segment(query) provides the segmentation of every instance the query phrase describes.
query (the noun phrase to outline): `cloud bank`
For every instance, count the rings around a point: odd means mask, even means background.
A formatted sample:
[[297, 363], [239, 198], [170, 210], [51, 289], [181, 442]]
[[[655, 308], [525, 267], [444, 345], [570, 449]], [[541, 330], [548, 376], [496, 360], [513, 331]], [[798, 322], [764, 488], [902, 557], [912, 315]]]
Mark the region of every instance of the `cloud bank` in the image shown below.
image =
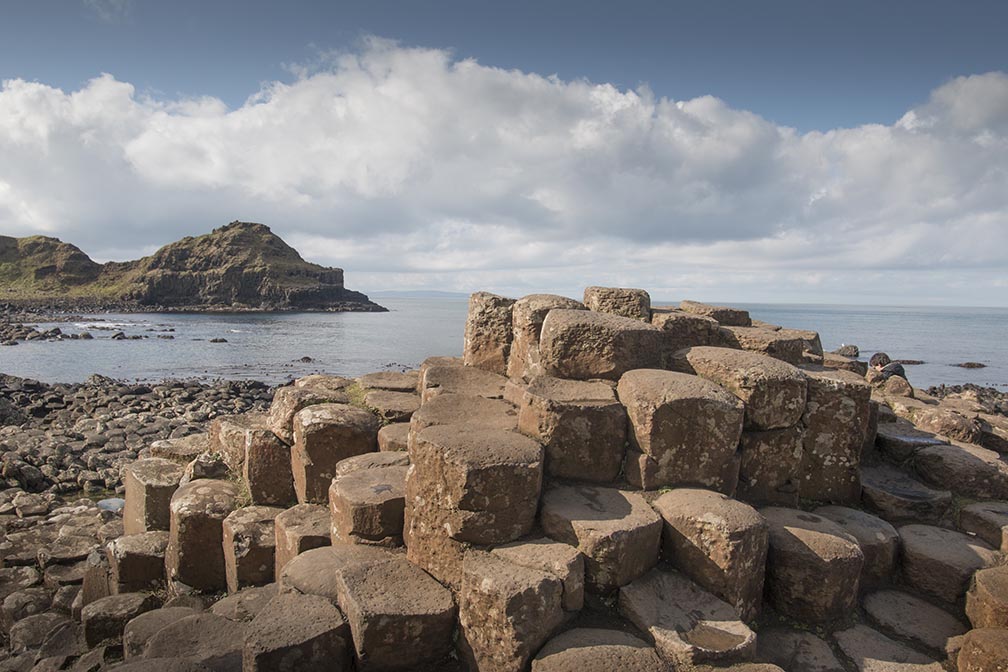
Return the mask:
[[584, 284], [611, 283], [648, 287], [655, 296], [750, 301], [850, 301], [1007, 305], [1008, 274], [1008, 74], [996, 72], [953, 79], [894, 123], [800, 134], [710, 96], [682, 101], [656, 97], [645, 86], [635, 91], [484, 66], [442, 50], [409, 48], [374, 37], [354, 52], [328, 55], [287, 82], [268, 82], [236, 110], [213, 98], [153, 99], [105, 73], [72, 92], [18, 79], [3, 81], [0, 96], [0, 232], [10, 235], [48, 234], [73, 242], [100, 260], [136, 257], [165, 243], [239, 218], [267, 223], [313, 261], [346, 267], [349, 286], [366, 290], [401, 288], [577, 291]]

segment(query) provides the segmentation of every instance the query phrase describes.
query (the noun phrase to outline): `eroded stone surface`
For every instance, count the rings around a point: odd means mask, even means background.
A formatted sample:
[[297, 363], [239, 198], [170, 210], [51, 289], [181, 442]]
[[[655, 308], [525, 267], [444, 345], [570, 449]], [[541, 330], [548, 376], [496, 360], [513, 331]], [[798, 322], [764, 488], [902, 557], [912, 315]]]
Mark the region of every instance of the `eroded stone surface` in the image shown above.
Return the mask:
[[851, 628], [835, 633], [834, 638], [844, 655], [852, 661], [859, 672], [942, 672], [942, 666], [932, 659], [866, 626], [858, 625]]
[[799, 481], [801, 477], [800, 467], [803, 451], [803, 428], [799, 425], [788, 428], [765, 431], [742, 431], [739, 447], [739, 481], [736, 493], [737, 498], [753, 503], [796, 506], [798, 502]]
[[583, 302], [589, 310], [616, 315], [648, 322], [651, 318], [651, 303], [649, 293], [643, 289], [592, 286], [585, 289], [583, 295]]
[[548, 313], [554, 309], [567, 309], [584, 310], [585, 306], [576, 300], [561, 296], [544, 294], [535, 294], [520, 298], [512, 306], [512, 322], [513, 340], [509, 357], [507, 376], [517, 378], [528, 378], [543, 373], [540, 354], [540, 339], [543, 323]]
[[762, 628], [758, 634], [756, 660], [775, 664], [788, 671], [815, 672], [846, 672], [846, 668], [838, 661], [828, 643], [812, 633], [783, 627]]
[[291, 460], [295, 489], [299, 503], [326, 503], [336, 464], [343, 459], [356, 455], [377, 451], [377, 434], [380, 421], [371, 413], [348, 405], [338, 404], [320, 404], [307, 407], [294, 416], [294, 444], [291, 450]]
[[716, 306], [689, 300], [685, 300], [680, 303], [680, 309], [687, 312], [708, 317], [714, 319], [724, 326], [740, 326], [747, 327], [753, 325], [748, 312], [744, 310], [720, 306]]
[[150, 531], [168, 530], [170, 521], [170, 502], [182, 476], [183, 467], [175, 462], [160, 458], [149, 458], [134, 462], [125, 469], [124, 478], [126, 503], [123, 512], [123, 525], [125, 534], [139, 534]]
[[226, 517], [223, 523], [223, 540], [227, 585], [228, 591], [233, 593], [246, 586], [263, 585], [274, 581], [276, 537], [273, 520], [284, 510], [276, 507], [258, 506], [250, 506], [235, 510]]
[[927, 486], [912, 478], [904, 472], [887, 465], [880, 464], [871, 466], [864, 466], [861, 470], [862, 492], [862, 501], [866, 508], [876, 513], [890, 523], [914, 521], [938, 522], [945, 514], [952, 502], [951, 492], [944, 490], [938, 490]]
[[1008, 502], [997, 501], [971, 503], [960, 510], [959, 525], [962, 530], [975, 534], [995, 549], [999, 549], [1003, 552], [1008, 552]]
[[[404, 520], [406, 466], [386, 466], [381, 468], [363, 469], [333, 478], [329, 493], [331, 532], [334, 543], [365, 543], [389, 546], [401, 545]], [[380, 455], [398, 456], [400, 453], [380, 453]]]
[[[269, 428], [279, 437], [288, 444], [293, 443], [293, 420], [295, 415], [308, 406], [325, 403], [349, 403], [349, 397], [345, 390], [345, 385], [337, 387], [324, 384], [320, 381], [313, 383], [280, 387], [275, 391], [268, 418]], [[339, 379], [348, 383], [345, 379]]]
[[530, 540], [514, 542], [496, 547], [491, 552], [513, 564], [547, 572], [560, 579], [563, 589], [562, 605], [565, 611], [573, 612], [581, 609], [584, 602], [584, 557], [575, 547], [543, 537]]
[[928, 650], [931, 654], [939, 657], [943, 655], [949, 640], [965, 633], [969, 629], [958, 618], [922, 599], [901, 591], [893, 590], [882, 590], [867, 595], [863, 602], [865, 611], [875, 626], [881, 631], [899, 640], [910, 642], [917, 646]]
[[863, 511], [846, 507], [832, 505], [817, 508], [814, 514], [827, 518], [840, 526], [857, 541], [865, 557], [860, 584], [862, 590], [887, 583], [892, 579], [896, 564], [899, 547], [899, 536], [895, 528], [884, 520]]
[[1008, 628], [1008, 566], [1003, 565], [978, 570], [973, 576], [966, 598], [966, 614], [974, 628], [986, 628], [991, 627]]
[[465, 328], [463, 346], [463, 360], [466, 365], [503, 375], [507, 374], [507, 366], [513, 338], [512, 323], [512, 308], [514, 300], [487, 292], [476, 292], [471, 295], [469, 301], [469, 309]]
[[1001, 672], [1008, 669], [1008, 630], [989, 628], [971, 630], [964, 638], [957, 659], [957, 666], [958, 672]]
[[591, 311], [556, 309], [549, 312], [543, 323], [539, 346], [540, 360], [543, 373], [563, 378], [583, 380], [595, 378], [617, 380], [628, 371], [640, 368], [661, 368], [667, 356], [663, 333], [658, 327], [633, 319]]
[[339, 610], [327, 600], [319, 596], [288, 593], [274, 597], [246, 627], [242, 652], [243, 672], [340, 672], [351, 669], [349, 646], [350, 633], [347, 624]]
[[491, 399], [499, 399], [503, 397], [505, 384], [508, 380], [505, 376], [478, 368], [467, 366], [462, 367], [431, 367], [427, 369], [421, 382], [421, 397], [424, 403], [429, 401], [438, 395], [447, 393], [483, 397]]
[[975, 571], [994, 563], [996, 554], [985, 542], [954, 531], [927, 525], [910, 524], [898, 528], [902, 546], [902, 567], [905, 580], [917, 590], [950, 604], [955, 604], [965, 593], [970, 579]]
[[314, 504], [299, 504], [278, 514], [274, 520], [275, 538], [275, 576], [279, 577], [282, 568], [292, 559], [303, 552], [331, 544], [330, 516], [327, 507]]
[[198, 479], [179, 488], [172, 497], [169, 544], [166, 553], [166, 573], [168, 581], [178, 581], [198, 589], [207, 591], [220, 590], [226, 588], [226, 577], [223, 544], [223, 521], [237, 506], [237, 488], [231, 483], [225, 481]]

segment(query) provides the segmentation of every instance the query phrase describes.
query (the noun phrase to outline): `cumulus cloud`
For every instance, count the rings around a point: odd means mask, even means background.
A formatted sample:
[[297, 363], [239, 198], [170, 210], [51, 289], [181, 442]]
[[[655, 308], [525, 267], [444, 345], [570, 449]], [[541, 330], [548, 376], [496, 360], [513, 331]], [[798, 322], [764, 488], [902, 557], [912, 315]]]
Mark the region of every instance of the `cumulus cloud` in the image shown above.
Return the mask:
[[951, 80], [895, 123], [800, 134], [710, 96], [681, 101], [657, 97], [644, 86], [636, 90], [488, 67], [441, 50], [409, 48], [374, 37], [353, 52], [329, 55], [288, 82], [269, 82], [236, 110], [213, 98], [152, 99], [106, 73], [71, 92], [17, 79], [3, 82], [0, 97], [0, 230], [13, 235], [44, 233], [73, 241], [97, 258], [124, 258], [237, 218], [266, 222], [314, 261], [344, 266], [351, 286], [367, 289], [418, 287], [469, 290], [481, 286], [515, 293], [535, 289], [574, 291], [581, 284], [607, 282], [644, 286], [668, 297], [691, 296], [729, 300], [852, 300], [869, 293], [874, 300], [1002, 303], [1008, 256], [1008, 74], [996, 72]]
[[100, 19], [108, 23], [120, 23], [129, 16], [132, 11], [133, 0], [83, 0], [84, 6], [91, 11]]

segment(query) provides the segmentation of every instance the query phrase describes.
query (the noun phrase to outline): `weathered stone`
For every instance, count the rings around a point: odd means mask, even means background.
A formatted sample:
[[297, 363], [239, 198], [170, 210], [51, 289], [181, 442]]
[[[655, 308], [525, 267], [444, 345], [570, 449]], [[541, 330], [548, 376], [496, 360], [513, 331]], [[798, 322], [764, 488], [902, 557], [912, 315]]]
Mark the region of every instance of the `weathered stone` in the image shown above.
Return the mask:
[[97, 549], [90, 553], [87, 559], [80, 597], [82, 607], [98, 599], [111, 595], [110, 576], [110, 569], [107, 554]]
[[293, 443], [293, 419], [298, 412], [312, 405], [327, 403], [349, 403], [349, 397], [344, 388], [336, 388], [316, 383], [312, 384], [279, 387], [275, 392], [269, 412], [269, 427], [275, 435], [288, 444]]
[[[388, 466], [379, 468], [357, 470], [334, 478], [329, 491], [329, 502], [331, 521], [331, 534], [333, 543], [361, 543], [388, 546], [402, 545], [404, 519], [406, 466]], [[392, 453], [385, 453], [382, 455], [399, 455]]]
[[507, 378], [502, 375], [474, 367], [431, 367], [427, 369], [421, 382], [421, 397], [424, 404], [437, 396], [443, 394], [453, 394], [482, 397], [490, 399], [502, 399]]
[[756, 648], [756, 634], [740, 621], [731, 606], [707, 592], [680, 574], [653, 569], [642, 577], [619, 589], [619, 612], [653, 640], [659, 656], [671, 665], [687, 667], [701, 663], [730, 663], [751, 660]]
[[158, 601], [153, 595], [145, 593], [125, 593], [105, 597], [90, 603], [82, 609], [81, 620], [86, 641], [90, 648], [106, 642], [120, 642], [126, 625], [131, 620], [142, 613], [158, 608]]
[[288, 593], [274, 597], [246, 628], [242, 655], [244, 672], [342, 672], [351, 670], [348, 642], [350, 635], [348, 626], [339, 610], [327, 600], [319, 596]]
[[739, 447], [739, 479], [736, 496], [746, 502], [796, 506], [798, 502], [798, 492], [801, 473], [799, 468], [803, 451], [803, 428], [799, 425], [789, 428], [765, 431], [742, 431]]
[[174, 462], [160, 458], [149, 458], [136, 461], [127, 467], [124, 473], [125, 497], [126, 503], [123, 512], [123, 526], [126, 534], [140, 534], [148, 531], [168, 529], [170, 520], [170, 501], [178, 485], [184, 468]]
[[802, 364], [804, 360], [803, 354], [805, 350], [806, 341], [795, 333], [756, 327], [724, 326], [721, 333], [724, 346], [755, 352], [796, 365]]
[[43, 584], [49, 589], [54, 591], [63, 586], [82, 584], [84, 574], [86, 570], [86, 563], [82, 561], [67, 565], [51, 565], [46, 568], [43, 573]]
[[716, 306], [688, 300], [685, 300], [680, 303], [680, 309], [686, 312], [698, 315], [709, 317], [717, 321], [722, 325], [727, 326], [736, 326], [747, 327], [753, 325], [748, 312], [743, 310], [720, 306]]
[[989, 628], [971, 630], [964, 638], [957, 659], [957, 672], [1003, 672], [1008, 669], [1008, 630]]
[[41, 581], [41, 577], [36, 567], [22, 566], [16, 567], [6, 567], [0, 568], [0, 602], [13, 592], [38, 585]]
[[458, 591], [461, 587], [463, 558], [470, 545], [451, 538], [443, 510], [429, 500], [411, 484], [416, 482], [407, 475], [407, 483], [404, 536], [408, 559], [454, 591]]
[[510, 403], [500, 399], [491, 399], [475, 396], [444, 393], [435, 397], [425, 404], [411, 417], [409, 434], [411, 441], [422, 429], [433, 426], [454, 425], [475, 425], [482, 428], [512, 431], [518, 428], [518, 413], [516, 408]]
[[769, 430], [793, 426], [799, 421], [805, 409], [807, 390], [806, 376], [797, 368], [787, 363], [755, 353], [725, 348], [703, 347], [694, 347], [677, 352], [671, 364], [676, 370], [694, 374], [723, 386], [745, 402], [745, 429], [750, 430]]
[[388, 452], [406, 451], [408, 446], [408, 438], [410, 427], [408, 423], [404, 422], [398, 422], [382, 426], [377, 435], [377, 440], [379, 451]]
[[512, 307], [515, 301], [511, 299], [486, 292], [477, 292], [470, 295], [468, 314], [464, 332], [463, 357], [465, 365], [474, 367], [502, 375], [506, 374], [513, 336], [512, 325]]
[[462, 639], [476, 669], [489, 672], [521, 671], [527, 668], [532, 657], [563, 621], [561, 580], [549, 573], [513, 564], [500, 557], [480, 551], [469, 551], [465, 555], [461, 590], [459, 594], [459, 618]]
[[666, 666], [657, 655], [654, 647], [629, 633], [618, 630], [587, 628], [577, 628], [565, 632], [553, 638], [545, 644], [533, 660], [531, 667], [532, 672], [612, 672], [616, 670], [623, 672], [665, 672]]
[[868, 423], [870, 387], [860, 376], [846, 371], [808, 368], [804, 371], [808, 379], [807, 405], [801, 421], [804, 426], [803, 452], [800, 466], [799, 496], [806, 499], [856, 505], [861, 496], [860, 470], [860, 458]]
[[861, 468], [862, 500], [865, 508], [878, 513], [884, 520], [894, 523], [914, 521], [937, 522], [944, 516], [952, 501], [951, 492], [933, 489], [915, 480], [902, 471], [883, 464], [871, 466], [865, 466]]
[[584, 554], [586, 587], [591, 592], [607, 594], [643, 575], [657, 562], [663, 521], [638, 493], [590, 486], [568, 486], [549, 489], [543, 495], [540, 519], [543, 530], [552, 538], [576, 547]]
[[207, 452], [199, 455], [187, 465], [179, 482], [180, 487], [196, 480], [206, 479], [215, 480], [227, 479], [231, 473], [220, 453], [214, 452]]
[[[312, 374], [294, 380], [293, 386], [297, 388], [313, 388], [325, 390], [344, 390], [350, 387], [354, 384], [354, 380], [338, 376], [323, 374]], [[332, 403], [346, 403], [333, 401]]]
[[864, 557], [856, 541], [838, 525], [825, 518], [799, 510], [774, 507], [760, 509], [769, 526], [769, 547], [766, 574], [767, 598], [779, 612], [802, 622], [822, 623], [842, 618], [856, 606], [859, 583]]
[[896, 565], [899, 546], [899, 535], [894, 527], [880, 518], [859, 510], [840, 506], [825, 506], [814, 510], [815, 514], [833, 521], [856, 540], [864, 556], [864, 565], [861, 573], [860, 586], [862, 590], [879, 586], [888, 583], [892, 580]]
[[6, 633], [14, 623], [28, 616], [44, 612], [50, 608], [52, 603], [52, 595], [49, 589], [41, 586], [35, 586], [11, 592], [4, 600], [0, 612], [2, 618], [2, 627]]
[[13, 653], [20, 653], [32, 649], [37, 649], [43, 642], [48, 632], [59, 625], [69, 622], [65, 615], [50, 612], [28, 616], [11, 626], [9, 633], [9, 640], [10, 648]]
[[663, 368], [667, 353], [662, 330], [639, 320], [590, 311], [557, 309], [549, 312], [544, 320], [539, 344], [540, 362], [543, 374], [582, 380], [596, 378], [617, 380], [627, 371], [644, 368]]
[[541, 365], [540, 348], [540, 340], [543, 323], [549, 312], [554, 309], [585, 309], [584, 305], [577, 301], [566, 297], [544, 294], [536, 294], [523, 297], [514, 303], [512, 309], [512, 322], [513, 340], [509, 357], [507, 373], [509, 377], [526, 379], [544, 373]]
[[241, 587], [262, 585], [274, 581], [275, 557], [275, 539], [274, 520], [283, 510], [279, 508], [255, 505], [238, 509], [229, 514], [223, 522], [223, 542], [227, 587], [229, 592], [237, 592]]
[[449, 535], [459, 541], [483, 544], [506, 543], [526, 534], [534, 523], [543, 473], [543, 451], [541, 446], [531, 439], [513, 432], [444, 426], [426, 428], [417, 435], [409, 450], [411, 466], [409, 478], [410, 488], [443, 511]]
[[971, 443], [977, 443], [981, 436], [981, 421], [974, 415], [967, 416], [953, 409], [945, 407], [930, 407], [913, 414], [913, 423], [918, 429], [951, 439]]
[[377, 436], [379, 422], [373, 414], [358, 408], [341, 404], [320, 404], [307, 407], [294, 416], [294, 444], [291, 450], [291, 462], [298, 503], [325, 503], [336, 464], [347, 457], [377, 451]]
[[938, 662], [863, 625], [856, 625], [848, 629], [835, 633], [834, 638], [843, 654], [853, 662], [858, 672], [942, 672], [943, 668]]
[[162, 458], [185, 465], [198, 455], [209, 450], [209, 434], [202, 432], [176, 438], [171, 438], [154, 441], [149, 445], [150, 457]]
[[207, 612], [202, 612], [178, 620], [166, 626], [149, 638], [145, 653], [145, 659], [177, 656], [191, 662], [203, 664], [216, 672], [242, 672], [242, 651], [245, 633], [245, 625]]
[[876, 437], [875, 444], [880, 452], [897, 462], [901, 462], [912, 457], [920, 449], [928, 446], [945, 444], [946, 442], [933, 434], [918, 429], [905, 420], [900, 419], [895, 422], [883, 423], [879, 424]]
[[957, 494], [980, 499], [1008, 499], [1008, 462], [1002, 460], [999, 454], [981, 447], [958, 442], [953, 445], [937, 445], [923, 448], [916, 453], [913, 462], [915, 471], [927, 482], [935, 486], [946, 487]]
[[374, 390], [366, 393], [364, 397], [364, 404], [374, 412], [383, 421], [391, 423], [403, 423], [408, 422], [413, 413], [419, 409], [421, 404], [421, 398], [418, 394], [411, 392], [398, 392], [382, 390]]
[[562, 605], [564, 610], [570, 612], [578, 611], [582, 608], [584, 600], [584, 557], [575, 547], [540, 536], [532, 540], [515, 542], [495, 547], [491, 552], [513, 564], [547, 572], [560, 579], [563, 589]]
[[259, 586], [245, 587], [236, 592], [214, 602], [209, 611], [215, 615], [223, 617], [233, 621], [244, 622], [251, 622], [279, 592], [279, 586], [275, 582]]
[[109, 543], [106, 549], [110, 570], [110, 589], [113, 594], [155, 590], [165, 582], [165, 556], [169, 538], [169, 532], [156, 531], [135, 535], [123, 536]]
[[171, 520], [169, 544], [166, 553], [166, 576], [169, 581], [179, 581], [198, 590], [220, 590], [226, 588], [225, 559], [223, 545], [223, 521], [237, 506], [237, 489], [231, 482], [199, 479], [191, 482], [179, 488], [171, 499]]
[[244, 413], [240, 414], [221, 416], [212, 421], [209, 428], [210, 451], [219, 453], [230, 470], [235, 473], [241, 473], [249, 446], [259, 441], [272, 442], [277, 439], [271, 428], [268, 413]]
[[663, 557], [685, 575], [732, 606], [743, 621], [750, 621], [758, 614], [762, 599], [768, 539], [767, 523], [753, 508], [719, 493], [694, 488], [681, 488], [665, 493], [652, 503], [664, 521], [663, 540]]
[[545, 452], [547, 473], [555, 477], [608, 483], [618, 477], [623, 461], [627, 430], [627, 417], [610, 384], [599, 381], [573, 381], [544, 376], [535, 376], [524, 390], [519, 410], [518, 430], [543, 444]]
[[[901, 397], [914, 398], [914, 389], [905, 378], [895, 375], [884, 380], [881, 387], [883, 393], [891, 397]], [[869, 376], [873, 373], [869, 370]]]
[[422, 382], [427, 370], [432, 367], [437, 366], [464, 366], [464, 361], [462, 357], [434, 356], [425, 359], [421, 364], [418, 370], [418, 376], [415, 390], [418, 394], [422, 388]]
[[811, 633], [784, 627], [773, 627], [760, 629], [757, 642], [756, 660], [776, 664], [787, 670], [806, 672], [846, 672], [846, 668], [838, 661], [828, 643], [819, 637]]
[[295, 500], [290, 447], [271, 432], [257, 431], [248, 431], [242, 473], [252, 504], [265, 505], [287, 506]]
[[954, 531], [927, 525], [911, 524], [898, 528], [902, 546], [902, 565], [904, 580], [917, 590], [950, 604], [955, 604], [963, 595], [973, 574], [977, 570], [994, 563], [996, 553], [982, 541]]
[[994, 548], [999, 549], [1004, 553], [1008, 553], [1008, 502], [998, 501], [976, 502], [965, 506], [959, 511], [959, 527], [964, 531], [975, 534]]
[[375, 389], [402, 392], [408, 392], [417, 390], [419, 375], [417, 371], [406, 372], [384, 371], [364, 375], [356, 379], [357, 384], [364, 390]]
[[145, 612], [135, 617], [126, 623], [123, 633], [123, 653], [125, 659], [142, 656], [150, 638], [163, 628], [183, 618], [197, 614], [198, 610], [188, 607], [166, 607]]
[[1008, 628], [1008, 566], [1004, 565], [977, 570], [973, 576], [969, 589], [966, 595], [965, 612], [974, 628], [984, 628], [991, 627]]
[[372, 452], [346, 458], [337, 463], [334, 472], [334, 480], [355, 472], [372, 469], [383, 469], [389, 467], [409, 467], [409, 455], [402, 453]]
[[685, 348], [697, 346], [723, 346], [723, 338], [719, 323], [714, 319], [675, 309], [663, 308], [654, 308], [652, 312], [651, 323], [663, 330], [666, 348], [670, 354]]
[[864, 599], [864, 609], [873, 624], [882, 632], [898, 640], [910, 642], [916, 646], [927, 650], [932, 655], [942, 657], [949, 639], [964, 634], [968, 629], [958, 618], [926, 601], [907, 593], [895, 590], [882, 590], [867, 595]]
[[320, 505], [310, 504], [299, 504], [278, 514], [274, 520], [275, 538], [275, 576], [278, 578], [284, 566], [297, 555], [314, 548], [331, 545], [330, 529], [331, 523], [328, 509]]
[[669, 485], [698, 485], [732, 494], [737, 486], [739, 461], [736, 455], [743, 424], [744, 406], [739, 399], [718, 385], [699, 377], [676, 372], [653, 370], [633, 370], [620, 377], [617, 391], [621, 402], [626, 408], [629, 419], [629, 438], [633, 447], [654, 461], [654, 468], [646, 470], [632, 469], [629, 461], [626, 476], [630, 483], [648, 489]]
[[651, 318], [651, 303], [649, 294], [644, 289], [590, 286], [585, 289], [583, 295], [583, 303], [590, 310], [650, 322]]
[[833, 369], [842, 370], [847, 370], [863, 377], [867, 372], [867, 362], [858, 361], [856, 358], [851, 358], [834, 353], [824, 353], [823, 356], [822, 366]]

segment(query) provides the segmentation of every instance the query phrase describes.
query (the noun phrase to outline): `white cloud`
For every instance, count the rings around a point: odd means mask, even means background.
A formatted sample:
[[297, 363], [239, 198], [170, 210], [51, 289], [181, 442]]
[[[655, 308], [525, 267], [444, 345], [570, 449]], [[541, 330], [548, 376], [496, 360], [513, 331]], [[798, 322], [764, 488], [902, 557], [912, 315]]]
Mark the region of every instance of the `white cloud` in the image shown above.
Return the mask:
[[84, 6], [93, 12], [103, 21], [110, 23], [117, 23], [121, 22], [129, 16], [132, 11], [133, 0], [83, 0]]
[[288, 82], [270, 82], [236, 110], [213, 98], [156, 100], [138, 94], [131, 85], [104, 74], [73, 93], [18, 79], [3, 82], [0, 98], [0, 228], [10, 234], [48, 233], [70, 240], [99, 259], [140, 251], [238, 218], [266, 222], [314, 261], [344, 266], [350, 286], [364, 290], [404, 286], [470, 290], [481, 286], [518, 293], [536, 288], [575, 291], [580, 285], [607, 282], [645, 286], [676, 296], [739, 300], [860, 300], [865, 296], [910, 303], [928, 297], [955, 303], [1005, 303], [1002, 286], [1008, 250], [1008, 74], [990, 73], [951, 80], [892, 126], [874, 125], [801, 134], [709, 96], [679, 102], [657, 97], [644, 87], [636, 91], [486, 67], [439, 50], [406, 48], [373, 38], [356, 52], [329, 55]]

